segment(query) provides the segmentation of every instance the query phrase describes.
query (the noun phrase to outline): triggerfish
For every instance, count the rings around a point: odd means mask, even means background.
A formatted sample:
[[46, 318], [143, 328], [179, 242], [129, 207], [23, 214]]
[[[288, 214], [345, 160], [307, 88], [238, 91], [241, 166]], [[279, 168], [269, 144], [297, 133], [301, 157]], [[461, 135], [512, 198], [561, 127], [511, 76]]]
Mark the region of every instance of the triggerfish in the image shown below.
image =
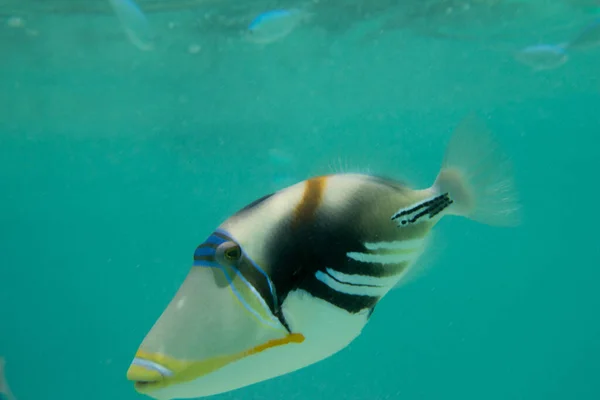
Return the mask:
[[371, 175], [344, 173], [311, 178], [255, 200], [228, 218], [195, 249], [192, 268], [174, 297], [142, 342], [126, 375], [138, 392], [160, 400], [201, 397], [226, 392], [283, 375], [308, 366], [333, 355], [346, 347], [359, 336], [379, 302], [407, 276], [425, 250], [433, 227], [445, 216], [462, 216], [488, 225], [513, 226], [519, 222], [519, 206], [508, 160], [487, 129], [474, 118], [468, 118], [458, 126], [449, 142], [441, 169], [431, 188], [415, 189], [395, 180]]

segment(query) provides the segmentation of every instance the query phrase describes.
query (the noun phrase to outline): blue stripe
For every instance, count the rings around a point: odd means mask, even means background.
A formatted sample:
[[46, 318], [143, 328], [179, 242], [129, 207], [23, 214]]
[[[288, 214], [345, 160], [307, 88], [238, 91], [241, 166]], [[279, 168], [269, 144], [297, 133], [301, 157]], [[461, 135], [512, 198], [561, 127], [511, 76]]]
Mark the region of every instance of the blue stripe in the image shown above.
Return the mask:
[[258, 15], [254, 20], [252, 20], [248, 27], [248, 29], [252, 30], [257, 28], [261, 23], [271, 20], [289, 16], [292, 14], [289, 10], [280, 9], [268, 11]]
[[216, 249], [215, 248], [207, 247], [199, 247], [195, 250], [194, 255], [194, 257], [199, 256], [211, 256], [215, 254], [216, 253]]
[[196, 261], [196, 259], [193, 263], [193, 266], [211, 268], [222, 268], [221, 265], [216, 262], [203, 260], [200, 260]]
[[219, 233], [226, 236], [228, 238], [231, 236], [224, 231], [217, 230], [206, 239], [204, 243], [203, 243], [195, 249], [194, 256], [213, 256], [216, 252], [216, 247], [203, 247], [202, 248], [202, 244], [210, 244], [217, 246], [228, 241], [228, 239], [224, 239], [219, 237], [214, 234]]
[[[278, 326], [270, 321], [266, 320], [249, 305], [237, 290], [233, 284], [232, 279], [224, 268], [221, 268], [221, 270], [225, 276], [227, 280], [232, 291], [238, 299], [244, 306], [245, 308], [259, 319], [269, 325], [277, 327]], [[235, 270], [237, 275], [241, 278], [245, 285], [251, 289], [254, 292], [253, 288], [239, 272]]]
[[[223, 239], [213, 234], [211, 234], [205, 242], [206, 243], [214, 244], [218, 245], [223, 243], [227, 241], [226, 239]], [[228, 235], [227, 235], [228, 237], [230, 236]]]
[[[268, 310], [268, 305], [265, 304], [263, 299], [257, 291], [255, 287], [249, 282], [246, 279], [237, 269], [236, 274], [251, 291], [255, 296], [262, 304], [266, 306], [266, 310]], [[261, 315], [257, 313], [246, 303], [246, 307], [255, 315], [264, 322], [271, 326], [275, 327], [279, 327], [279, 323], [264, 319]], [[232, 289], [234, 289], [232, 285]]]
[[[259, 319], [270, 326], [279, 327], [279, 325], [270, 320], [266, 320], [252, 308], [234, 286], [233, 281], [223, 266], [221, 266], [217, 261], [195, 260], [193, 265], [198, 267], [213, 268], [217, 268], [221, 270], [225, 276], [231, 289], [236, 297], [242, 304], [245, 308]], [[242, 248], [243, 256], [251, 263], [252, 267], [262, 275], [266, 279], [275, 309], [279, 308], [274, 285], [270, 278], [263, 269], [258, 266], [246, 253]], [[220, 229], [216, 229], [215, 232], [204, 242], [216, 245], [219, 245], [229, 240], [217, 237], [215, 233], [231, 238], [230, 232]], [[243, 275], [238, 269], [232, 266], [236, 274], [255, 296], [260, 300], [265, 301], [260, 295], [257, 290]], [[216, 252], [216, 248], [206, 247], [198, 247], [193, 256], [213, 256]], [[228, 239], [232, 241], [233, 239]]]
[[277, 298], [273, 282], [263, 269], [258, 266], [253, 260], [244, 253], [247, 259], [251, 262], [252, 266], [264, 276], [268, 283], [270, 292], [272, 297], [273, 303], [275, 309], [278, 309], [278, 305]]

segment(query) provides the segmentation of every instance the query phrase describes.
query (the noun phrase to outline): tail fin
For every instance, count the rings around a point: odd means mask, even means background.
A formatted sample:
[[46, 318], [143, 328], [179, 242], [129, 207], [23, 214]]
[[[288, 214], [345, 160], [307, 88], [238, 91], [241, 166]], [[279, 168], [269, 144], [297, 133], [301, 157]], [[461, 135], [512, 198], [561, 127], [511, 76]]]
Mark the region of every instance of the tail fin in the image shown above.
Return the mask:
[[499, 226], [517, 226], [520, 221], [520, 209], [517, 193], [513, 182], [512, 169], [508, 159], [495, 142], [491, 134], [481, 121], [473, 115], [464, 119], [456, 129], [448, 145], [442, 167], [433, 187], [439, 193], [447, 193], [453, 202], [446, 213], [463, 216], [485, 224]]

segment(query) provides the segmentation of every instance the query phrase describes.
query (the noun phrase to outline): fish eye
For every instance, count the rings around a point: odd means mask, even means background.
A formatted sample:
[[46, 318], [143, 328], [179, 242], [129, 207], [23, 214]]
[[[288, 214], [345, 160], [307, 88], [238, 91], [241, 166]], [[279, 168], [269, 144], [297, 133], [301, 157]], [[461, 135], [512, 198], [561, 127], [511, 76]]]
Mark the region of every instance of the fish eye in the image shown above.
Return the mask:
[[241, 250], [240, 248], [236, 246], [237, 247], [232, 247], [228, 249], [224, 252], [225, 258], [229, 260], [230, 261], [237, 261], [241, 256]]
[[218, 246], [216, 250], [216, 255], [218, 260], [223, 262], [227, 264], [235, 263], [240, 260], [242, 256], [242, 252], [241, 248], [237, 243], [231, 242], [227, 242]]

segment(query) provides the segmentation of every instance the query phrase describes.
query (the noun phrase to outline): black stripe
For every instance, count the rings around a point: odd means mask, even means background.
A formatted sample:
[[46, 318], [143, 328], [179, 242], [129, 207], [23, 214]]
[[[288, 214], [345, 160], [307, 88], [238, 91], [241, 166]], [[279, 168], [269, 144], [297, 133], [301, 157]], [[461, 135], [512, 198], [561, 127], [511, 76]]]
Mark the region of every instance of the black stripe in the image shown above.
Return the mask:
[[394, 264], [372, 263], [359, 261], [348, 258], [341, 272], [348, 274], [357, 274], [365, 276], [380, 278], [392, 276], [400, 274], [408, 265], [408, 262], [405, 262]]
[[212, 256], [195, 256], [193, 257], [194, 261], [208, 261], [215, 262], [215, 258], [214, 255]]
[[320, 298], [342, 309], [344, 309], [351, 313], [357, 313], [363, 310], [373, 308], [379, 300], [379, 297], [363, 295], [356, 295], [339, 292], [324, 283], [313, 276], [311, 278], [303, 280], [299, 287], [304, 290], [305, 290], [315, 297]]
[[[215, 250], [218, 246], [219, 245], [204, 242], [198, 246], [197, 247], [194, 253], [193, 260], [197, 261], [204, 260], [210, 261], [214, 261], [214, 258]], [[205, 254], [197, 255], [197, 254], [200, 249], [209, 249], [209, 254]], [[207, 253], [203, 251], [202, 251], [202, 253]]]
[[257, 291], [269, 308], [272, 314], [276, 316], [285, 328], [291, 333], [291, 331], [281, 312], [277, 298], [277, 293], [272, 293], [267, 278], [259, 271], [255, 267], [248, 259], [244, 259], [237, 267], [239, 271], [244, 277]]
[[266, 195], [252, 202], [245, 206], [234, 214], [234, 216], [237, 216], [244, 213], [249, 211], [255, 208], [268, 199], [274, 195], [274, 193], [273, 193]]
[[[228, 236], [219, 232], [213, 232], [213, 234], [212, 235], [217, 237], [226, 241], [233, 241], [231, 240], [233, 239]], [[210, 244], [212, 245], [214, 244], [208, 243], [206, 244]], [[216, 246], [218, 246], [217, 244]]]
[[[221, 244], [217, 244], [206, 242], [203, 243], [196, 247], [199, 248], [211, 248], [215, 249]], [[226, 240], [231, 240], [229, 239], [228, 239]]]
[[349, 201], [343, 209], [325, 212], [319, 207], [315, 212], [314, 218], [292, 225], [288, 219], [282, 220], [274, 229], [272, 239], [266, 241], [268, 258], [265, 264], [269, 266], [272, 280], [277, 288], [279, 304], [283, 304], [288, 294], [293, 290], [299, 288], [305, 289], [314, 296], [321, 298], [351, 313], [355, 313], [373, 306], [378, 301], [379, 297], [361, 296], [339, 293], [314, 277], [318, 270], [326, 274], [326, 267], [347, 274], [357, 274], [376, 277], [391, 275], [395, 269], [381, 264], [374, 264], [354, 261], [347, 256], [347, 252], [369, 252], [363, 244], [366, 240], [365, 233], [355, 222], [364, 210], [375, 206], [374, 202], [378, 200], [367, 188], [364, 193], [356, 194], [361, 201]]
[[[270, 287], [268, 279], [258, 270], [257, 270], [249, 259], [245, 258], [240, 261], [236, 268], [242, 275], [257, 291], [266, 303], [273, 314], [274, 315], [280, 317], [281, 313], [276, 293], [272, 293]], [[287, 323], [282, 321], [282, 322], [287, 329]]]
[[372, 307], [371, 307], [367, 316], [367, 319], [370, 319], [373, 314], [374, 310], [375, 310], [375, 306], [374, 306]]
[[434, 199], [423, 202], [409, 209], [404, 210], [395, 214], [390, 219], [394, 220], [402, 216], [407, 215], [414, 212], [418, 210], [426, 207], [435, 201], [435, 197]]
[[427, 201], [425, 201], [412, 208], [401, 211], [395, 214], [391, 218], [391, 220], [395, 220], [401, 217], [409, 215], [419, 210], [423, 210], [410, 218], [400, 220], [401, 225], [411, 224], [417, 222], [422, 217], [426, 215], [431, 219], [453, 203], [453, 200], [450, 199], [448, 193], [445, 193]]
[[[282, 316], [278, 301], [275, 293], [272, 293], [267, 276], [255, 267], [252, 261], [245, 255], [234, 265], [229, 265], [238, 271], [258, 293], [268, 306], [272, 314], [276, 316], [287, 330], [290, 331], [289, 326]], [[214, 255], [194, 255], [194, 261], [204, 261], [217, 262]], [[212, 269], [216, 282], [219, 287], [224, 287], [230, 284], [224, 279], [219, 279], [218, 269]], [[211, 236], [215, 236], [228, 242], [236, 242], [226, 234], [215, 231]], [[205, 242], [200, 245], [196, 248], [209, 248], [214, 249], [218, 248], [220, 244]]]
[[[277, 288], [279, 300], [279, 304], [283, 304], [289, 292], [297, 288], [303, 287], [315, 296], [323, 298], [328, 301], [332, 298], [337, 306], [352, 312], [358, 312], [352, 300], [346, 308], [342, 302], [350, 299], [349, 295], [334, 298], [334, 290], [321, 283], [306, 283], [316, 281], [314, 275], [318, 270], [325, 272], [327, 267], [346, 273], [351, 273], [347, 268], [348, 262], [347, 251], [366, 251], [351, 227], [347, 224], [342, 224], [332, 221], [328, 221], [328, 217], [324, 215], [316, 215], [317, 224], [301, 223], [292, 228], [284, 224], [277, 228], [273, 240], [267, 242], [268, 247], [267, 252], [270, 256], [267, 265], [271, 266], [271, 277]], [[368, 264], [362, 263], [361, 274], [368, 273]]]
[[[334, 276], [330, 274], [327, 270], [325, 270], [325, 274], [337, 282], [343, 284], [351, 286], [360, 287], [370, 287], [381, 288], [384, 286], [367, 284], [362, 284], [347, 282], [338, 279]], [[365, 275], [360, 275], [363, 276]]]

